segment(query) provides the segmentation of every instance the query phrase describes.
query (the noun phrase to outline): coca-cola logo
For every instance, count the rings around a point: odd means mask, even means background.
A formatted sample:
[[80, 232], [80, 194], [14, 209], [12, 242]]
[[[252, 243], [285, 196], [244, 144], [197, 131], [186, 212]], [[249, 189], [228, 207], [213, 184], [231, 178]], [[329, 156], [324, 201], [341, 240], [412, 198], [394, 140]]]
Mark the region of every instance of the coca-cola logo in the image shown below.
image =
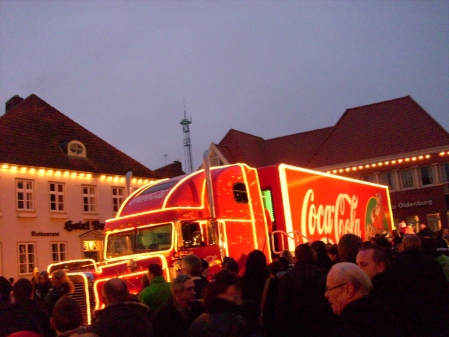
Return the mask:
[[344, 234], [351, 233], [362, 236], [359, 217], [357, 217], [358, 196], [354, 195], [351, 197], [350, 195], [341, 193], [338, 195], [334, 204], [324, 205], [314, 201], [315, 195], [313, 189], [309, 189], [306, 193], [303, 202], [301, 216], [301, 230], [304, 235], [310, 238], [317, 236], [321, 238], [329, 237], [333, 235], [334, 242], [338, 242], [340, 237]]

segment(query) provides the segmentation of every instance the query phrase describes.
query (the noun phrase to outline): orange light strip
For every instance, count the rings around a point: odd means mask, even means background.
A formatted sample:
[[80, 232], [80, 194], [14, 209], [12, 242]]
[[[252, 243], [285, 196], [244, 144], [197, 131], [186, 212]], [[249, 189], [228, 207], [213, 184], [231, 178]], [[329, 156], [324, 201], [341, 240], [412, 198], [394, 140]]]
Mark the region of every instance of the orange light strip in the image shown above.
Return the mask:
[[[96, 177], [102, 180], [105, 180], [119, 182], [124, 182], [125, 178], [121, 176], [113, 176], [102, 174], [98, 176], [94, 176], [92, 173], [88, 172], [61, 170], [52, 168], [47, 168], [17, 165], [15, 164], [4, 163], [0, 165], [2, 169], [14, 171], [14, 172], [19, 170], [24, 173], [29, 172], [27, 173], [33, 174], [53, 176], [59, 176], [63, 175], [67, 177], [75, 178], [76, 177], [89, 180]], [[152, 180], [148, 179], [140, 179], [134, 178], [133, 181], [134, 183], [147, 184]]]
[[[424, 155], [414, 156], [412, 157], [400, 158], [392, 160], [382, 162], [378, 162], [369, 164], [362, 165], [344, 168], [336, 169], [329, 171], [325, 172], [328, 173], [336, 174], [345, 172], [361, 170], [365, 168], [370, 168], [377, 167], [385, 165], [385, 166], [390, 165], [394, 165], [398, 163], [408, 162], [412, 161], [415, 162], [417, 161], [431, 158], [432, 155], [428, 154]], [[439, 153], [440, 157], [441, 156], [449, 155], [449, 151], [445, 152], [444, 151]]]

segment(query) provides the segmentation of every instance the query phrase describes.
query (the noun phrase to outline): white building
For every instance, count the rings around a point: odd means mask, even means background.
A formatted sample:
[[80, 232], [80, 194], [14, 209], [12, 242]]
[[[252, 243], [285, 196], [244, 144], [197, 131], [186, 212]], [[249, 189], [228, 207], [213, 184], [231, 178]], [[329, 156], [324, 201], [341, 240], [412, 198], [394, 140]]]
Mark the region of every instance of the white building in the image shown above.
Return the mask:
[[50, 263], [70, 259], [91, 258], [98, 260], [102, 258], [103, 244], [103, 229], [105, 220], [114, 217], [120, 205], [128, 193], [126, 174], [132, 172], [129, 188], [134, 189], [140, 187], [154, 179], [158, 179], [159, 175], [123, 153], [82, 127], [35, 95], [31, 95], [25, 99], [15, 96], [6, 103], [6, 112], [0, 119], [0, 275], [17, 279], [21, 277], [30, 278], [35, 268], [40, 271], [45, 270]]

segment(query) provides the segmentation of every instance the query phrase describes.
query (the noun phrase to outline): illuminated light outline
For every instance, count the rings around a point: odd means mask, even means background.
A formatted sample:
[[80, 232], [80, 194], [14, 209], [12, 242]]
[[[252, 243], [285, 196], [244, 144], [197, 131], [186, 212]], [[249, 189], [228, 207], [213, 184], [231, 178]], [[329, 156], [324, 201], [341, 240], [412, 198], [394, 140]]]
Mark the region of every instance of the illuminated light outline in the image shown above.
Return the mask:
[[[243, 183], [247, 186], [248, 192], [247, 190], [248, 200], [248, 205], [250, 209], [250, 215], [251, 213], [250, 219], [253, 235], [254, 249], [259, 250], [258, 246], [257, 233], [255, 223], [254, 212], [252, 198], [250, 190], [249, 185], [247, 174], [243, 164], [236, 164], [239, 166], [242, 173], [242, 177]], [[250, 170], [249, 166], [247, 170]], [[257, 177], [257, 172], [255, 172], [255, 173]]]
[[89, 282], [87, 277], [84, 273], [78, 272], [68, 272], [66, 273], [68, 276], [73, 275], [73, 276], [77, 275], [82, 277], [84, 281], [84, 291], [86, 299], [86, 302], [87, 324], [90, 325], [92, 320], [91, 312], [91, 308], [90, 303], [91, 303], [89, 289]]
[[[143, 256], [139, 254], [141, 258], [133, 259], [135, 262], [148, 259], [149, 258], [159, 257], [162, 263], [162, 269], [166, 271], [167, 278], [166, 282], [171, 282], [170, 273], [168, 267], [167, 259], [164, 255], [160, 254], [152, 254], [149, 256], [147, 255]], [[98, 278], [97, 280], [94, 280], [93, 287], [94, 294], [95, 300], [95, 308], [99, 310], [100, 304], [100, 297], [98, 291], [98, 286], [97, 286], [99, 282], [105, 282], [114, 276], [109, 275], [102, 278]], [[121, 260], [114, 263], [108, 264], [100, 267], [99, 275], [103, 273], [103, 269], [120, 265], [124, 265], [125, 267], [130, 258], [121, 258]], [[146, 274], [149, 270], [143, 270], [136, 272], [127, 274], [123, 273], [120, 275], [116, 275], [116, 277], [121, 278], [127, 278], [141, 275]]]
[[[261, 205], [262, 209], [262, 213], [264, 224], [265, 230], [264, 235], [269, 232], [268, 229], [268, 221], [267, 221], [265, 209], [262, 196], [260, 183], [258, 174], [257, 169], [251, 168], [245, 164], [244, 165], [251, 169], [255, 171], [256, 182], [258, 191], [261, 191], [258, 193], [259, 195], [259, 205]], [[271, 257], [271, 245], [269, 244], [265, 246], [267, 246], [267, 259], [270, 264], [272, 260]], [[256, 227], [256, 220], [254, 220], [253, 226]]]
[[[388, 198], [388, 202], [390, 215], [390, 219], [393, 219], [390, 200], [389, 191], [387, 186], [374, 183], [331, 174], [325, 173], [326, 172], [314, 171], [309, 169], [297, 167], [285, 164], [279, 164], [278, 169], [281, 188], [281, 193], [286, 196], [288, 196], [282, 199], [284, 211], [285, 225], [285, 231], [288, 233], [293, 232], [290, 202], [288, 191], [286, 175], [286, 169], [299, 172], [304, 172], [315, 175], [319, 175], [325, 177], [342, 180], [358, 184], [362, 184], [379, 188], [386, 189], [387, 194]], [[295, 245], [294, 240], [288, 239], [288, 249], [293, 252], [296, 246]]]

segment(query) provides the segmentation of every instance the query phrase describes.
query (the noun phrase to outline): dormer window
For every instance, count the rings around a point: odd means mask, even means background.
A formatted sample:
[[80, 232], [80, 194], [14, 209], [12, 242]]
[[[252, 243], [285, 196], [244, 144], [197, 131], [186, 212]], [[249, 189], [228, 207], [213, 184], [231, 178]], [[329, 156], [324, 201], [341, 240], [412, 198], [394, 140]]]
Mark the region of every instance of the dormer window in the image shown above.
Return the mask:
[[68, 143], [67, 149], [67, 153], [69, 156], [85, 158], [86, 156], [86, 147], [80, 142], [76, 140], [73, 140]]

